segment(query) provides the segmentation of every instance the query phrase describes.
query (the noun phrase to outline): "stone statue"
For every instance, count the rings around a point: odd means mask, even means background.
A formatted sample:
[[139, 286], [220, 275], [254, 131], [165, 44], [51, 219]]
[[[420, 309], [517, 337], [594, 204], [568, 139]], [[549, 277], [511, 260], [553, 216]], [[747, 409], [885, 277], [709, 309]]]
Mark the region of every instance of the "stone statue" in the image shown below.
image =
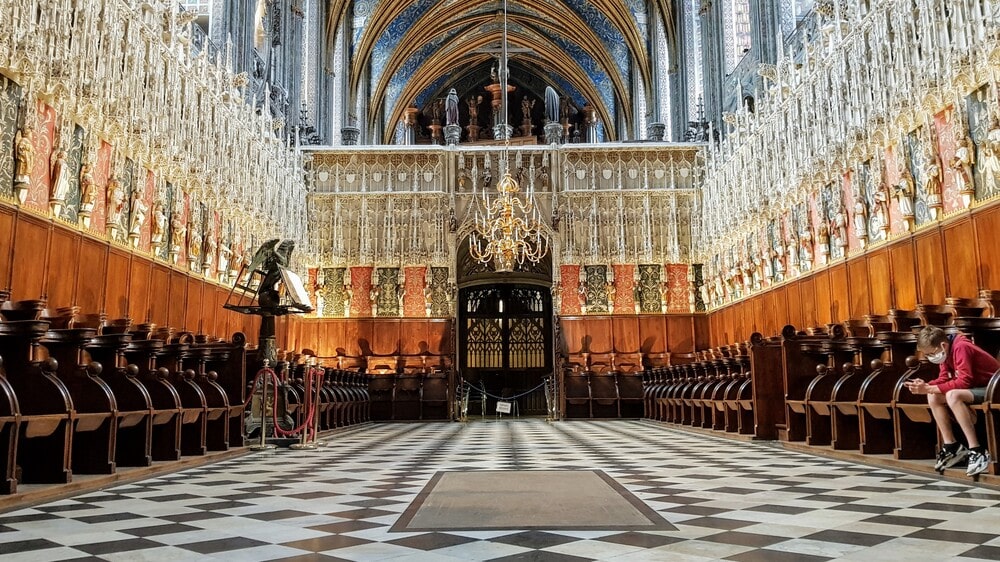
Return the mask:
[[473, 96], [468, 99], [467, 103], [469, 111], [470, 124], [474, 125], [478, 124], [478, 117], [479, 105], [482, 101], [482, 96]]
[[818, 250], [820, 257], [820, 263], [822, 264], [826, 263], [831, 250], [830, 239], [830, 234], [828, 226], [823, 222], [819, 227], [817, 232]]
[[35, 149], [33, 143], [33, 132], [28, 129], [18, 130], [15, 135], [15, 152], [16, 162], [14, 176], [14, 181], [15, 187], [21, 186], [26, 187], [30, 184], [34, 166]]
[[559, 97], [555, 90], [551, 86], [547, 86], [545, 92], [545, 119], [546, 123], [556, 123], [559, 121], [560, 111], [560, 106]]
[[559, 114], [560, 120], [564, 120], [568, 121], [571, 115], [571, 110], [568, 96], [564, 96], [560, 98], [560, 102], [558, 106], [559, 110]]
[[115, 176], [111, 176], [108, 180], [106, 188], [107, 216], [106, 221], [108, 225], [119, 225], [123, 209], [125, 195], [118, 180]]
[[975, 149], [969, 136], [965, 134], [956, 133], [956, 149], [950, 165], [955, 177], [958, 188], [961, 193], [974, 193], [975, 191], [972, 168], [975, 164]]
[[456, 89], [450, 89], [445, 101], [446, 125], [458, 125], [459, 117], [459, 110], [458, 106], [459, 100]]
[[[914, 196], [915, 194], [914, 181], [908, 167], [904, 163], [900, 172], [900, 180], [894, 188], [895, 196], [900, 213], [907, 225], [908, 231], [915, 215], [914, 208]], [[886, 213], [884, 225], [888, 228], [888, 213], [886, 208]], [[876, 205], [880, 205], [878, 193], [876, 195]]]
[[842, 255], [848, 245], [848, 226], [847, 211], [842, 198], [833, 219], [832, 234], [833, 246], [839, 250], [837, 255]]
[[86, 162], [81, 166], [79, 179], [81, 192], [81, 211], [86, 212], [92, 211], [96, 198], [96, 193], [94, 187], [95, 180], [90, 167]]
[[157, 245], [162, 242], [167, 224], [167, 219], [164, 207], [162, 203], [158, 201], [154, 203], [153, 212], [153, 220], [151, 228], [151, 243]]
[[65, 150], [60, 149], [53, 152], [51, 159], [51, 187], [50, 200], [57, 201], [65, 201], [70, 189], [70, 171], [66, 162], [67, 154]]
[[186, 226], [179, 211], [173, 211], [171, 218], [171, 253], [179, 253], [180, 249], [184, 246], [184, 242], [186, 230]]
[[856, 236], [863, 242], [867, 240], [868, 235], [867, 228], [867, 209], [864, 199], [859, 195], [855, 198], [853, 222]]
[[923, 165], [923, 177], [925, 192], [927, 195], [927, 205], [931, 208], [940, 208], [942, 204], [942, 198], [941, 167], [937, 153], [933, 147], [933, 143], [927, 143], [925, 150], [925, 155]]
[[531, 117], [531, 112], [537, 100], [530, 100], [527, 95], [522, 98], [522, 110], [523, 120], [530, 123]]
[[979, 166], [982, 171], [982, 187], [987, 195], [996, 194], [1000, 188], [1000, 117], [991, 111], [989, 128], [983, 141], [980, 145], [980, 161]]
[[133, 195], [131, 210], [129, 235], [138, 237], [145, 220], [145, 216], [148, 210], [148, 208], [143, 200], [141, 192], [136, 191]]
[[445, 100], [437, 99], [432, 101], [430, 105], [430, 116], [433, 123], [439, 124], [442, 116], [444, 101]]

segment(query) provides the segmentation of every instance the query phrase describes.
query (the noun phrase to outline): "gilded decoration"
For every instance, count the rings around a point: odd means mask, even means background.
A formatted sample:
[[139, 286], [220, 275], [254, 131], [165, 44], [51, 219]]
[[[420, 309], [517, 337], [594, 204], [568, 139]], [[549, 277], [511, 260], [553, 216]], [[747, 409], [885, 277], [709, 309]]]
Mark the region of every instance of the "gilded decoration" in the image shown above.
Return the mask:
[[605, 265], [587, 265], [583, 267], [583, 288], [585, 296], [586, 313], [591, 314], [609, 313], [614, 293], [613, 283], [609, 279], [609, 268]]
[[402, 310], [403, 288], [400, 268], [376, 268], [375, 273], [375, 281], [372, 286], [372, 297], [373, 315], [380, 317], [393, 317], [400, 316]]
[[449, 316], [452, 314], [452, 301], [455, 296], [449, 281], [449, 270], [445, 267], [430, 267], [430, 281], [428, 286], [430, 307], [430, 316], [434, 316], [438, 317]]
[[349, 305], [348, 294], [345, 285], [346, 268], [322, 268], [323, 281], [320, 292], [320, 296], [323, 304], [321, 311], [321, 316], [336, 317], [343, 317], [347, 315], [348, 310], [345, 305]]
[[[20, 86], [10, 79], [0, 76], [0, 146], [9, 147], [14, 147], [14, 141], [18, 128], [19, 107], [22, 93]], [[0, 197], [13, 200], [14, 194], [13, 188], [15, 159], [11, 158], [0, 158]]]
[[640, 313], [660, 313], [663, 306], [661, 287], [662, 279], [663, 267], [656, 264], [638, 264], [639, 279], [636, 288]]

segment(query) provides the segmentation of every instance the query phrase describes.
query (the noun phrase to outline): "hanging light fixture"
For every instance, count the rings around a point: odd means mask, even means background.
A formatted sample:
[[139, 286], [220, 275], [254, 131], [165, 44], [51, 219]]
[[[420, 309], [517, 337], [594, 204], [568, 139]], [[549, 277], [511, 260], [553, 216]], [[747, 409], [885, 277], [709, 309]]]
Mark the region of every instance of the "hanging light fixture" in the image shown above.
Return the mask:
[[474, 207], [474, 228], [470, 235], [470, 256], [484, 265], [492, 262], [495, 272], [512, 272], [516, 266], [521, 266], [526, 262], [537, 263], [548, 254], [548, 239], [542, 230], [540, 216], [531, 188], [521, 198], [519, 184], [510, 172], [509, 157], [511, 132], [508, 128], [507, 94], [508, 79], [507, 1], [503, 2], [503, 37], [499, 75], [500, 79], [501, 105], [499, 130], [504, 140], [504, 147], [500, 160], [501, 179], [497, 184], [497, 193], [491, 197], [487, 190], [482, 190], [480, 199]]

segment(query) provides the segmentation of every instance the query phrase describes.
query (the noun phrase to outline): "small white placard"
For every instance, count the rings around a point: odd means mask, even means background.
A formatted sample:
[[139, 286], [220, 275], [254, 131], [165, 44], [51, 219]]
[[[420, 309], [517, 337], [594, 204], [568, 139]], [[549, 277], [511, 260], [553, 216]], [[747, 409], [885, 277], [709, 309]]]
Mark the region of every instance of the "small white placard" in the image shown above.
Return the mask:
[[498, 401], [496, 407], [496, 412], [500, 414], [510, 414], [512, 409], [512, 403], [507, 401]]

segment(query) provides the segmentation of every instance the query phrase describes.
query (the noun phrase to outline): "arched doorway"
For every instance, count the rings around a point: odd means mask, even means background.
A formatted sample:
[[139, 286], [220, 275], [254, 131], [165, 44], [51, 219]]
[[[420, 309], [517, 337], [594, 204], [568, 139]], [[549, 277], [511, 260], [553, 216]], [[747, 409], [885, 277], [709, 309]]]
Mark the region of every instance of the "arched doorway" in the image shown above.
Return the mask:
[[[553, 344], [551, 282], [551, 259], [547, 258], [525, 270], [507, 274], [497, 274], [488, 266], [477, 262], [468, 255], [468, 241], [459, 250], [458, 340], [457, 357], [460, 375], [468, 382], [494, 396], [521, 396], [517, 401], [520, 415], [546, 415], [545, 389], [540, 388], [544, 378], [553, 373]], [[480, 401], [472, 401], [469, 408], [469, 414], [494, 414], [497, 399], [488, 397], [484, 411]]]

